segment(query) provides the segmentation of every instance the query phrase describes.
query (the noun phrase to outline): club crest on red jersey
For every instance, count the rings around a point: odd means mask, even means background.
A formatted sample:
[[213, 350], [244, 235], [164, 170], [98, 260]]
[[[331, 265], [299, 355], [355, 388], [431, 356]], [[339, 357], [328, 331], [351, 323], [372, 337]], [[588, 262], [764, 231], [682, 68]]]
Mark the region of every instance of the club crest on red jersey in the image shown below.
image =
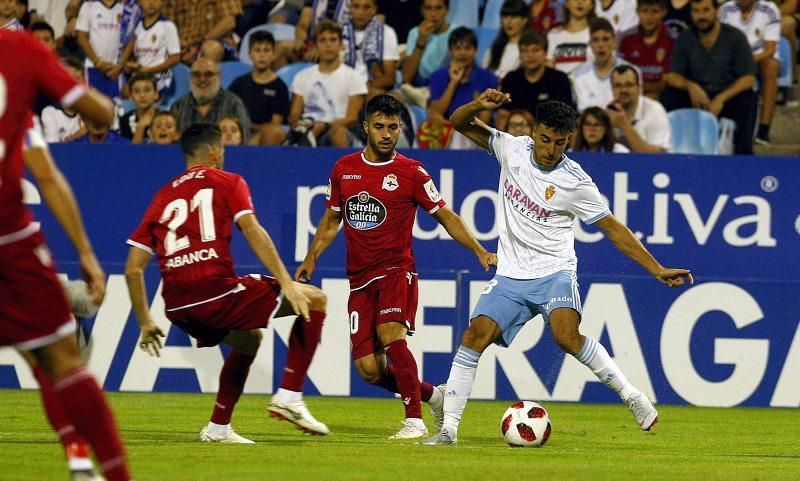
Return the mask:
[[548, 185], [545, 191], [545, 200], [549, 201], [555, 194], [556, 192], [555, 187], [552, 185]]
[[389, 191], [393, 191], [397, 189], [399, 185], [397, 177], [395, 174], [389, 174], [384, 177], [382, 185], [382, 189]]
[[362, 191], [346, 200], [344, 212], [346, 220], [351, 227], [360, 230], [368, 230], [380, 226], [386, 219], [387, 215], [387, 211], [383, 203], [379, 199], [372, 197], [367, 191]]

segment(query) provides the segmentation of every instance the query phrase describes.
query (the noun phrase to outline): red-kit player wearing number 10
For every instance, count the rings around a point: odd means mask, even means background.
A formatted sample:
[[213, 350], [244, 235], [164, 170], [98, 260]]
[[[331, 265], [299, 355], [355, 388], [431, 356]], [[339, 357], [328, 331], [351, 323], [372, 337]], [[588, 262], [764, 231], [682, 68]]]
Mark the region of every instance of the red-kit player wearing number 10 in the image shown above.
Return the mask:
[[[42, 94], [78, 111], [85, 119], [108, 124], [113, 120], [113, 107], [109, 100], [75, 81], [59, 63], [57, 58], [38, 40], [26, 33], [0, 31], [0, 346], [14, 345], [31, 365], [42, 388], [42, 395], [48, 416], [60, 428], [71, 428], [74, 440], [81, 436], [89, 441], [109, 481], [129, 480], [124, 449], [116, 429], [114, 419], [103, 394], [81, 359], [74, 333], [75, 323], [57, 277], [54, 265], [37, 224], [23, 204], [21, 182], [24, 165], [36, 180], [43, 198], [76, 249], [95, 304], [102, 302], [105, 289], [105, 277], [86, 234], [76, 202], [68, 183], [52, 160], [45, 146], [31, 142], [32, 108], [37, 95]], [[94, 477], [89, 463], [81, 473], [73, 472], [74, 476]]]
[[[321, 435], [328, 434], [328, 428], [309, 413], [302, 399], [302, 391], [307, 371], [320, 339], [327, 300], [320, 289], [293, 281], [284, 267], [268, 234], [256, 219], [247, 184], [241, 176], [223, 171], [224, 151], [219, 128], [211, 124], [197, 123], [184, 130], [180, 141], [188, 169], [177, 176], [156, 194], [138, 227], [128, 241], [131, 246], [126, 267], [126, 276], [133, 309], [141, 330], [140, 348], [158, 356], [163, 333], [153, 320], [149, 311], [143, 271], [153, 255], [157, 257], [162, 277], [166, 316], [170, 321], [197, 340], [198, 347], [212, 347], [224, 342], [233, 348], [226, 358], [220, 375], [218, 396], [210, 421], [199, 435], [202, 442], [253, 443], [231, 430], [230, 421], [235, 405], [240, 397], [262, 337], [259, 328], [265, 328], [272, 319], [297, 313], [291, 333], [285, 371], [280, 388], [273, 398], [268, 409], [271, 415], [291, 421], [304, 431]], [[276, 277], [268, 278], [258, 275], [238, 276], [234, 269], [230, 243], [234, 224], [238, 227], [261, 262]]]
[[428, 432], [422, 420], [421, 401], [429, 403], [438, 430], [443, 419], [443, 390], [419, 380], [416, 362], [407, 345], [405, 337], [413, 334], [418, 295], [416, 269], [412, 249], [412, 230], [418, 205], [433, 216], [455, 240], [473, 252], [485, 268], [496, 264], [496, 256], [483, 248], [457, 215], [447, 206], [421, 163], [396, 153], [394, 149], [402, 128], [400, 117], [402, 106], [390, 95], [377, 95], [368, 102], [363, 126], [369, 138], [365, 150], [342, 157], [336, 164], [331, 175], [327, 208], [303, 263], [298, 267], [295, 279], [309, 280], [315, 269], [317, 259], [333, 241], [343, 218], [347, 253], [347, 272], [351, 289], [348, 305], [352, 351], [355, 366], [362, 378], [372, 384], [399, 394], [405, 406], [404, 427], [389, 439], [408, 439], [422, 437]]

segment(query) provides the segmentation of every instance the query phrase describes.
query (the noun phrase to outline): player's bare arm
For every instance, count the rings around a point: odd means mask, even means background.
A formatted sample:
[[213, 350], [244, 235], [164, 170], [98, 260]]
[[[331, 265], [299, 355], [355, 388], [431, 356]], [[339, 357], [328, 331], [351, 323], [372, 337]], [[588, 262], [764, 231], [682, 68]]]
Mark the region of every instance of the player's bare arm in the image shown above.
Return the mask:
[[45, 202], [66, 233], [78, 254], [83, 275], [88, 284], [90, 294], [95, 305], [100, 305], [105, 295], [106, 281], [105, 274], [96, 257], [92, 246], [84, 227], [78, 205], [70, 186], [60, 170], [55, 164], [47, 149], [43, 147], [26, 149], [24, 159], [26, 167], [36, 180]]
[[491, 266], [497, 266], [497, 257], [495, 253], [488, 252], [479, 242], [464, 223], [460, 216], [447, 206], [444, 206], [431, 215], [445, 228], [445, 229], [452, 238], [475, 254], [481, 264], [487, 272]]
[[160, 350], [163, 346], [161, 339], [165, 335], [152, 319], [150, 314], [144, 274], [144, 270], [152, 257], [150, 253], [138, 247], [130, 247], [125, 269], [125, 276], [133, 311], [141, 332], [139, 347], [152, 356], [160, 357]]
[[312, 277], [316, 265], [316, 261], [334, 240], [338, 232], [342, 219], [341, 213], [328, 208], [320, 221], [308, 252], [304, 260], [295, 272], [295, 280], [302, 282], [308, 282]]
[[693, 284], [693, 277], [689, 269], [673, 268], [666, 268], [661, 265], [644, 246], [628, 227], [617, 220], [613, 215], [609, 214], [600, 220], [596, 224], [606, 235], [613, 244], [624, 254], [639, 264], [648, 272], [660, 281], [670, 287], [680, 287], [686, 283]]
[[96, 123], [101, 123], [105, 125], [111, 125], [115, 119], [114, 106], [110, 99], [94, 89], [90, 89], [79, 98], [71, 107], [81, 114], [81, 119], [90, 120]]
[[485, 123], [478, 124], [475, 120], [477, 116], [483, 112], [494, 110], [511, 100], [509, 95], [498, 90], [494, 89], [487, 89], [474, 100], [456, 109], [451, 116], [450, 120], [456, 130], [466, 136], [480, 147], [488, 149], [489, 145], [490, 132]]
[[267, 231], [261, 226], [254, 214], [246, 214], [238, 219], [237, 223], [251, 248], [262, 263], [275, 278], [281, 287], [282, 295], [292, 306], [295, 313], [308, 320], [310, 300], [305, 293], [298, 289], [280, 258], [273, 242]]

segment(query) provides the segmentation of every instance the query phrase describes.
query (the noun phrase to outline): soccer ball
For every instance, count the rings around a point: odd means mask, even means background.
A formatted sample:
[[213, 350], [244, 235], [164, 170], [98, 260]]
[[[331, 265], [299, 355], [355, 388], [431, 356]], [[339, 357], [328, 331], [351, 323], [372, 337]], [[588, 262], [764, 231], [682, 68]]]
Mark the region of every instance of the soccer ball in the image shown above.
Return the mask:
[[551, 425], [549, 416], [546, 410], [539, 404], [531, 401], [518, 401], [510, 406], [503, 415], [501, 421], [501, 432], [510, 447], [541, 447], [546, 443], [551, 433]]

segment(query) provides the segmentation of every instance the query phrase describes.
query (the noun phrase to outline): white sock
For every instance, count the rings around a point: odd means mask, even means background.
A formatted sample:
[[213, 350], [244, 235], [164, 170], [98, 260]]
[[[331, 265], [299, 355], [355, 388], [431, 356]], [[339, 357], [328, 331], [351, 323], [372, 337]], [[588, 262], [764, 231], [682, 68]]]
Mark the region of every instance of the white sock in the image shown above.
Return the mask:
[[481, 354], [465, 347], [460, 346], [453, 360], [444, 397], [444, 419], [443, 430], [447, 429], [451, 435], [455, 435], [474, 383], [478, 362]]
[[302, 401], [302, 393], [300, 392], [290, 391], [283, 388], [279, 388], [276, 393], [279, 398], [286, 402], [292, 403]]
[[223, 425], [214, 423], [213, 422], [209, 422], [206, 429], [210, 434], [216, 437], [221, 437], [225, 436], [230, 432], [231, 428], [230, 424]]
[[436, 408], [440, 408], [442, 405], [444, 399], [444, 395], [442, 393], [435, 385], [432, 394], [430, 398], [426, 403], [430, 405], [431, 407]]
[[606, 349], [598, 342], [594, 339], [587, 336], [580, 352], [574, 356], [577, 360], [588, 367], [598, 378], [602, 382], [611, 389], [618, 393], [623, 400], [627, 400], [631, 396], [639, 392], [629, 381], [613, 359], [609, 355]]
[[411, 424], [420, 429], [425, 430], [425, 425], [423, 419], [419, 418], [406, 418], [405, 421], [406, 424]]
[[82, 457], [72, 457], [67, 459], [68, 466], [71, 471], [84, 471], [88, 470], [93, 469], [93, 465], [91, 459]]

